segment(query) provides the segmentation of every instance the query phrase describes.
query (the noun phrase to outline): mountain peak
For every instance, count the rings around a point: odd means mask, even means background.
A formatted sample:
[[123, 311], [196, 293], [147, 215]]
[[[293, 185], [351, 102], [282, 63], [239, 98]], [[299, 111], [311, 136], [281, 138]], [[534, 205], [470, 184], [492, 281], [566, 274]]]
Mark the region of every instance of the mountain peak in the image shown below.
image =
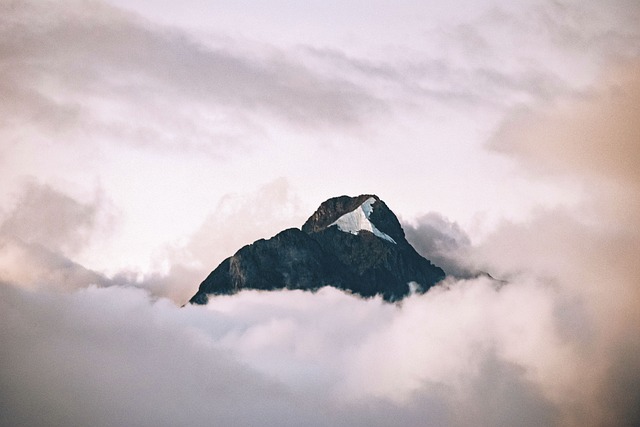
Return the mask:
[[379, 200], [377, 196], [369, 194], [365, 194], [355, 197], [351, 197], [345, 195], [331, 198], [323, 202], [319, 207], [303, 225], [301, 230], [307, 233], [316, 232], [323, 230], [339, 219], [343, 215], [353, 211], [360, 207], [365, 201], [371, 198]]
[[[354, 197], [342, 196], [331, 198], [322, 203], [318, 209], [311, 216], [302, 227], [302, 231], [309, 234], [319, 232], [333, 225], [337, 225], [339, 229], [356, 234], [357, 230], [365, 229], [374, 233], [379, 232], [387, 237], [377, 236], [395, 243], [405, 241], [405, 236], [397, 217], [377, 195], [371, 194], [365, 194]], [[370, 230], [367, 221], [371, 224]], [[360, 213], [364, 214], [364, 219]]]
[[418, 254], [407, 241], [397, 217], [377, 195], [364, 194], [356, 197], [340, 196], [325, 200], [300, 229], [293, 228], [285, 230], [268, 240], [261, 239], [240, 249], [236, 254], [223, 261], [201, 284], [199, 290], [189, 302], [201, 304], [206, 303], [209, 295], [234, 293], [244, 289], [259, 289], [263, 290], [290, 289], [316, 290], [324, 286], [332, 286], [365, 297], [380, 295], [387, 301], [397, 301], [412, 292], [408, 282], [413, 282], [419, 292], [423, 292], [445, 277], [444, 271]]
[[344, 214], [331, 224], [329, 226], [337, 226], [339, 230], [345, 232], [357, 235], [362, 231], [366, 231], [372, 233], [376, 236], [392, 243], [396, 244], [395, 240], [385, 233], [379, 230], [371, 221], [371, 215], [373, 211], [373, 204], [377, 201], [372, 196], [354, 210]]

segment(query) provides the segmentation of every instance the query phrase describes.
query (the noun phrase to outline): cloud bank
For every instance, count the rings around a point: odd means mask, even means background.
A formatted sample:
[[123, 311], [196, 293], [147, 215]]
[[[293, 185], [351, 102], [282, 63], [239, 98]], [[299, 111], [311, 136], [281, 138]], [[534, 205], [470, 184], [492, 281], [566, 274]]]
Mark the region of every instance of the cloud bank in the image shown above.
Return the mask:
[[[0, 425], [65, 426], [181, 425], [365, 426], [390, 425], [631, 426], [640, 425], [640, 293], [637, 255], [640, 251], [640, 121], [640, 66], [620, 60], [637, 54], [637, 37], [625, 25], [610, 33], [605, 21], [637, 23], [636, 2], [616, 2], [616, 13], [593, 20], [600, 10], [591, 4], [583, 16], [573, 2], [541, 3], [533, 20], [523, 20], [500, 11], [456, 32], [479, 63], [457, 68], [455, 58], [389, 68], [382, 62], [365, 62], [331, 49], [306, 49], [308, 57], [327, 58], [348, 70], [334, 79], [276, 55], [255, 56], [196, 43], [182, 33], [157, 26], [99, 2], [0, 2], [0, 134], [0, 176], [20, 162], [38, 168], [38, 154], [51, 153], [51, 141], [66, 146], [55, 167], [77, 162], [76, 151], [87, 169], [99, 161], [92, 155], [105, 139], [141, 148], [212, 148], [219, 155], [234, 138], [233, 123], [257, 133], [250, 123], [261, 114], [304, 126], [353, 125], [380, 104], [370, 93], [340, 77], [360, 73], [377, 84], [407, 82], [408, 93], [420, 88], [431, 98], [499, 99], [507, 86], [515, 96], [499, 106], [504, 109], [522, 97], [537, 102], [510, 112], [487, 147], [515, 162], [524, 180], [571, 180], [579, 190], [580, 204], [539, 210], [520, 222], [505, 222], [480, 242], [472, 242], [461, 228], [437, 213], [427, 214], [406, 229], [415, 246], [457, 276], [466, 277], [469, 270], [488, 271], [505, 282], [484, 278], [450, 279], [423, 295], [413, 295], [398, 305], [359, 299], [326, 287], [315, 294], [292, 291], [262, 293], [250, 291], [214, 299], [205, 307], [178, 307], [206, 270], [238, 247], [288, 223], [298, 224], [296, 199], [279, 180], [249, 199], [227, 197], [185, 245], [167, 250], [167, 270], [139, 280], [126, 270], [109, 279], [76, 261], [98, 231], [105, 211], [100, 198], [84, 203], [48, 184], [29, 183], [0, 221]], [[545, 36], [564, 47], [544, 74], [519, 70], [499, 73], [481, 61], [492, 42], [472, 32], [474, 26], [492, 25], [504, 21], [503, 32], [526, 24], [527, 34], [546, 28]], [[599, 83], [576, 96], [552, 73], [565, 66], [562, 54], [581, 52], [584, 46], [595, 46], [598, 58], [611, 49], [610, 61], [620, 61]], [[484, 82], [479, 94], [465, 89], [463, 94], [433, 91], [434, 83], [475, 85]], [[527, 68], [530, 58], [524, 45], [520, 64]], [[581, 18], [597, 24], [583, 30]]]
[[[212, 299], [208, 306], [179, 308], [163, 298], [152, 301], [145, 290], [119, 287], [89, 287], [69, 293], [54, 291], [35, 292], [4, 283], [0, 288], [2, 419], [4, 425], [173, 425], [187, 422], [193, 425], [391, 425], [581, 425], [636, 425], [640, 420], [640, 375], [637, 253], [640, 246], [636, 167], [617, 169], [617, 160], [633, 162], [637, 122], [627, 120], [626, 108], [639, 105], [634, 89], [639, 73], [624, 73], [613, 88], [606, 81], [590, 98], [563, 106], [561, 111], [518, 112], [496, 135], [493, 146], [532, 166], [533, 173], [570, 174], [591, 190], [578, 210], [541, 211], [526, 223], [506, 223], [479, 245], [468, 245], [463, 232], [450, 225], [436, 234], [432, 229], [446, 220], [429, 216], [411, 232], [450, 250], [463, 246], [474, 263], [509, 279], [507, 284], [484, 278], [446, 281], [423, 295], [413, 295], [396, 306], [377, 299], [363, 300], [326, 287], [315, 294], [293, 291], [262, 293], [253, 291]], [[613, 131], [603, 138], [584, 124]]]
[[[412, 296], [395, 306], [377, 299], [363, 300], [326, 287], [315, 294], [293, 291], [263, 293], [252, 291], [214, 299], [205, 307], [178, 307], [165, 299], [152, 299], [145, 290], [114, 286], [106, 288], [91, 286], [71, 292], [33, 290], [16, 282], [1, 285], [1, 424], [56, 425], [279, 425], [497, 425], [532, 426], [637, 425], [640, 420], [639, 296], [637, 254], [640, 247], [637, 175], [637, 123], [626, 113], [639, 105], [636, 67], [632, 65], [613, 86], [607, 80], [588, 98], [562, 105], [560, 110], [517, 111], [496, 135], [492, 146], [531, 166], [529, 173], [570, 174], [590, 189], [578, 210], [541, 211], [525, 223], [506, 223], [479, 245], [470, 245], [463, 232], [441, 218], [427, 216], [410, 232], [443, 249], [464, 247], [469, 261], [509, 279], [507, 284], [484, 278], [446, 281], [425, 294]], [[86, 207], [70, 213], [88, 213]], [[617, 162], [630, 162], [620, 169]]]
[[[74, 425], [90, 422], [99, 425], [173, 425], [186, 422], [196, 425], [388, 425], [402, 419], [408, 425], [472, 425], [478, 420], [519, 425], [538, 425], [554, 419], [553, 408], [523, 368], [498, 356], [500, 352], [523, 346], [510, 329], [519, 324], [528, 333], [537, 332], [520, 309], [531, 304], [521, 292], [498, 294], [489, 282], [477, 282], [448, 290], [444, 288], [420, 297], [411, 297], [401, 308], [375, 300], [364, 301], [327, 287], [316, 294], [291, 291], [269, 293], [249, 292], [215, 301], [211, 306], [178, 308], [164, 299], [152, 304], [143, 290], [91, 287], [71, 294], [29, 294], [11, 287], [2, 286], [3, 362], [0, 377], [10, 388], [3, 388], [3, 424]], [[517, 319], [500, 328], [501, 319], [519, 312]], [[533, 287], [528, 296], [546, 302]], [[496, 334], [505, 340], [493, 344]]]

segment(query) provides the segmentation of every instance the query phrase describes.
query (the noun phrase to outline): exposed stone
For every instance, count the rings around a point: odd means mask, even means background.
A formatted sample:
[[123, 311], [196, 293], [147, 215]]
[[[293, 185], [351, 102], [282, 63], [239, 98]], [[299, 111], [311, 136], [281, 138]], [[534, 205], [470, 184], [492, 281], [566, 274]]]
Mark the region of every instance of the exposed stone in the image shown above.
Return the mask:
[[[444, 271], [418, 254], [406, 240], [398, 219], [383, 201], [374, 195], [363, 195], [356, 197], [341, 196], [325, 201], [300, 229], [293, 228], [285, 230], [268, 240], [261, 239], [240, 249], [236, 254], [222, 262], [202, 283], [190, 303], [205, 304], [209, 295], [231, 294], [246, 289], [274, 290], [279, 289], [300, 289], [313, 291], [325, 286], [332, 286], [365, 297], [380, 295], [387, 301], [397, 301], [410, 293], [408, 282], [416, 282], [419, 292], [423, 292], [445, 277]], [[392, 238], [395, 243], [377, 236], [373, 233], [363, 229], [355, 234], [339, 230], [333, 223], [342, 216], [357, 209], [370, 198], [375, 199], [369, 219], [376, 228]]]

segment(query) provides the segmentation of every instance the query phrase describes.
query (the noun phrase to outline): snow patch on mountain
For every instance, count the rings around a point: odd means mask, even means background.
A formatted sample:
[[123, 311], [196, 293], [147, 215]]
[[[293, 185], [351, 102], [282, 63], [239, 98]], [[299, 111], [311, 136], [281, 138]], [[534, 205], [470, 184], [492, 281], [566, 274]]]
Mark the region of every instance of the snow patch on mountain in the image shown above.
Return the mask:
[[371, 197], [355, 210], [343, 215], [330, 225], [329, 226], [336, 225], [340, 231], [347, 232], [356, 235], [362, 230], [365, 230], [371, 232], [378, 237], [396, 244], [395, 240], [386, 234], [377, 229], [370, 220], [370, 216], [373, 211], [373, 205], [376, 201], [376, 198]]

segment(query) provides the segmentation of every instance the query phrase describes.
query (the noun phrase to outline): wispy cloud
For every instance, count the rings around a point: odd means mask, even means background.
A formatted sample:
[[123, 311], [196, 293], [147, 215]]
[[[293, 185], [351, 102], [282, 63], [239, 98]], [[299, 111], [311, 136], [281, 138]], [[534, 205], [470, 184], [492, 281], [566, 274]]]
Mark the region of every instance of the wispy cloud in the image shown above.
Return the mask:
[[101, 131], [133, 143], [147, 141], [152, 146], [196, 144], [207, 146], [215, 143], [217, 134], [228, 133], [237, 121], [254, 113], [265, 114], [298, 126], [355, 126], [369, 111], [380, 107], [380, 103], [371, 95], [355, 84], [339, 79], [329, 79], [289, 60], [282, 54], [251, 56], [226, 48], [205, 46], [179, 30], [160, 27], [101, 2], [39, 2], [21, 1], [2, 3], [0, 55], [3, 63], [0, 87], [4, 123], [56, 134]]
[[71, 259], [90, 245], [92, 238], [101, 233], [100, 228], [108, 226], [109, 215], [98, 194], [93, 202], [82, 203], [51, 187], [31, 180], [26, 182], [12, 209], [0, 218], [0, 281], [31, 289], [41, 289], [66, 290], [83, 288], [90, 284], [108, 285], [109, 280], [100, 274], [84, 267]]
[[13, 208], [0, 224], [0, 235], [13, 237], [28, 243], [35, 243], [50, 249], [59, 250], [66, 254], [71, 255], [75, 254], [89, 243], [91, 234], [98, 225], [99, 200], [89, 203], [81, 203], [45, 184], [39, 184], [34, 181], [27, 181]]

